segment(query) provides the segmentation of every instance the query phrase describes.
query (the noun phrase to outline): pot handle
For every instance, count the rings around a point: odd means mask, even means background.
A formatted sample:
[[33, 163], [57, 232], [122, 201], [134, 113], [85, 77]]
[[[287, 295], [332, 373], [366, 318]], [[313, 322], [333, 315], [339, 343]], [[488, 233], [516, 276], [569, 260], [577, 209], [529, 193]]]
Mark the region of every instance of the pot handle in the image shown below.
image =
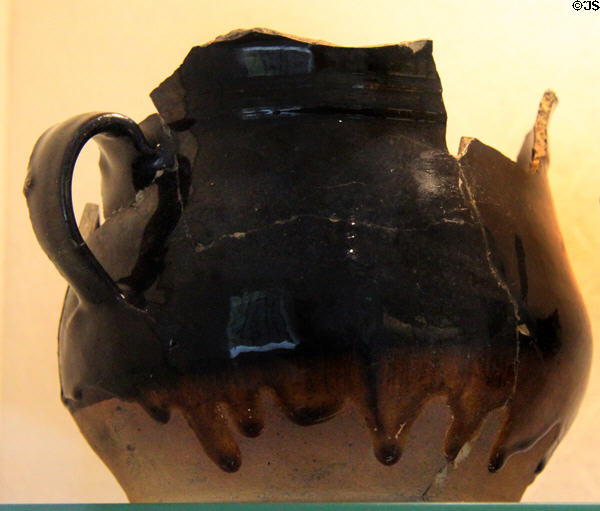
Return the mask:
[[95, 304], [125, 300], [125, 295], [100, 264], [83, 239], [74, 216], [71, 185], [76, 160], [85, 143], [95, 135], [102, 133], [129, 137], [140, 156], [134, 165], [145, 172], [155, 172], [161, 169], [174, 167], [174, 154], [166, 147], [150, 144], [137, 124], [126, 116], [114, 113], [101, 113], [93, 112], [76, 116], [48, 129], [38, 140], [30, 157], [24, 190], [34, 231], [42, 248], [79, 297], [86, 302]]

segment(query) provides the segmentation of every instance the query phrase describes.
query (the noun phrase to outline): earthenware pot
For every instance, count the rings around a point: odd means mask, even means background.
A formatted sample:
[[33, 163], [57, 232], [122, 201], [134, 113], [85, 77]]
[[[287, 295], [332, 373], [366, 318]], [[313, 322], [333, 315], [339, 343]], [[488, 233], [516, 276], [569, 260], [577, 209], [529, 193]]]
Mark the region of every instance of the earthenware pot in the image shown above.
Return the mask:
[[[545, 93], [534, 127], [516, 163], [475, 139], [463, 139], [457, 158], [445, 146], [445, 112], [430, 40], [368, 48], [344, 48], [261, 30], [237, 31], [191, 51], [181, 66], [151, 94], [158, 111], [140, 125], [119, 114], [92, 113], [78, 116], [48, 130], [34, 147], [25, 188], [33, 227], [44, 250], [69, 283], [58, 335], [62, 398], [89, 443], [112, 471], [132, 501], [394, 500], [518, 500], [570, 426], [583, 390], [589, 365], [590, 332], [583, 304], [569, 266], [548, 188], [546, 127], [555, 96]], [[73, 214], [70, 185], [78, 152], [92, 136], [100, 144], [104, 219], [100, 226], [97, 206], [88, 206], [78, 227]]]

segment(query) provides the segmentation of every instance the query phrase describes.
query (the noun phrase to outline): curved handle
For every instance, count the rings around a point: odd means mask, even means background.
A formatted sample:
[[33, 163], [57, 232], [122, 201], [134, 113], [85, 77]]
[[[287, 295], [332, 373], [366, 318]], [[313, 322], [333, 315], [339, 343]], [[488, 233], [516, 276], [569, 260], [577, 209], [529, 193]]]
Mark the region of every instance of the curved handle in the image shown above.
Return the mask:
[[162, 169], [175, 167], [175, 156], [170, 148], [159, 145], [154, 146], [149, 143], [138, 125], [126, 116], [114, 113], [88, 113], [76, 116], [47, 130], [37, 141], [30, 158], [24, 190], [34, 231], [41, 246], [60, 272], [82, 300], [95, 304], [122, 300], [126, 297], [97, 260], [82, 238], [74, 216], [71, 187], [74, 168], [78, 155], [87, 141], [97, 134], [104, 133], [129, 137], [140, 154], [135, 166], [152, 173]]

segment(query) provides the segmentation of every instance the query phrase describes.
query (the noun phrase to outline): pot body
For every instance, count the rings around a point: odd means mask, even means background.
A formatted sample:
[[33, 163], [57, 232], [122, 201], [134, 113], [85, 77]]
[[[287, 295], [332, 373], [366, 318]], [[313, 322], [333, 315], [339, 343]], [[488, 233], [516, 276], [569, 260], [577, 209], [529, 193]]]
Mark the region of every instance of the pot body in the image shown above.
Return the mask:
[[366, 49], [338, 48], [250, 30], [192, 51], [180, 69], [152, 94], [160, 114], [141, 124], [145, 138], [176, 154], [170, 165], [140, 165], [139, 150], [124, 137], [100, 136], [105, 222], [87, 236], [86, 243], [122, 297], [92, 302], [75, 284], [67, 294], [58, 336], [63, 398], [83, 433], [134, 501], [387, 500], [516, 500], [540, 470], [572, 420], [585, 383], [589, 354], [589, 327], [557, 227], [544, 168], [535, 174], [477, 141], [466, 142], [458, 159], [445, 150], [445, 114], [429, 43]]

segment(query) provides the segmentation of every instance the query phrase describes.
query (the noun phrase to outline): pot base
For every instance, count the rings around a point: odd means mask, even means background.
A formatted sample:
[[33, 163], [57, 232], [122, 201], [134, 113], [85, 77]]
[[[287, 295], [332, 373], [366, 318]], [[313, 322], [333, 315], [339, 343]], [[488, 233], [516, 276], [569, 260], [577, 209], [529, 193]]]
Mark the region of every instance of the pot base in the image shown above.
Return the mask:
[[[551, 430], [529, 450], [513, 455], [497, 473], [488, 472], [489, 454], [506, 417], [504, 407], [493, 411], [484, 422], [478, 436], [465, 446], [454, 463], [448, 463], [443, 453], [444, 437], [452, 417], [444, 398], [437, 397], [430, 400], [411, 428], [402, 457], [394, 466], [384, 466], [372, 454], [372, 442], [357, 410], [348, 402], [332, 420], [307, 427], [294, 424], [287, 419], [271, 392], [266, 389], [261, 396], [265, 409], [265, 428], [257, 439], [234, 434], [244, 457], [243, 464], [236, 473], [226, 473], [207, 457], [181, 412], [174, 411], [168, 424], [161, 424], [150, 418], [140, 405], [116, 399], [109, 399], [75, 411], [73, 415], [83, 435], [119, 481], [131, 502], [171, 502], [354, 501], [518, 501], [526, 488], [533, 480], [538, 462], [551, 447], [555, 433]], [[231, 421], [224, 406], [225, 420]]]

